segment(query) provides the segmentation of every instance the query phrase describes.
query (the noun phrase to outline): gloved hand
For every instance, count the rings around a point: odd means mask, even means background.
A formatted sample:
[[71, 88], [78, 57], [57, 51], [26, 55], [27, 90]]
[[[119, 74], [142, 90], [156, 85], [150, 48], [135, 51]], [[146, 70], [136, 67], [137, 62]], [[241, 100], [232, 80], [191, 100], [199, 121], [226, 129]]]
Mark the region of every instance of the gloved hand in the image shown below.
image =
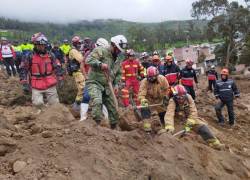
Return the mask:
[[146, 106], [147, 108], [148, 104], [148, 100], [146, 99], [142, 99], [141, 101], [141, 105], [144, 106]]
[[24, 87], [22, 87], [24, 94], [29, 94], [31, 89], [29, 84], [27, 83], [26, 83], [22, 85]]
[[108, 69], [108, 64], [102, 63], [101, 64], [101, 70], [103, 71], [107, 71]]
[[171, 125], [166, 125], [165, 128], [166, 132], [172, 134], [173, 134], [174, 130], [175, 130], [173, 126]]
[[58, 83], [58, 87], [61, 88], [64, 86], [64, 80], [59, 80]]

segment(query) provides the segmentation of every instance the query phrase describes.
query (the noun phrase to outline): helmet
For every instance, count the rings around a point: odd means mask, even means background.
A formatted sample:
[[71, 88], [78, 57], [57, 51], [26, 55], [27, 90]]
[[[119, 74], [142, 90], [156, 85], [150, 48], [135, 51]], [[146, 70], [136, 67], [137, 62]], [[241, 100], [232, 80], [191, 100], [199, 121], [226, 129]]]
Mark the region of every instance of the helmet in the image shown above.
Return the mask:
[[144, 58], [149, 56], [147, 52], [144, 52], [141, 54], [141, 58]]
[[126, 37], [122, 35], [118, 35], [111, 38], [111, 43], [112, 43], [122, 52], [124, 52], [124, 49], [128, 48], [126, 47], [128, 46]]
[[174, 86], [172, 89], [171, 87], [172, 93], [174, 97], [177, 101], [179, 103], [183, 103], [185, 100], [187, 96], [187, 92], [184, 86], [182, 85], [178, 85]]
[[71, 41], [72, 41], [73, 45], [75, 43], [80, 43], [80, 39], [81, 40], [79, 36], [74, 36]]
[[223, 68], [221, 71], [221, 75], [225, 75], [228, 76], [229, 74], [229, 70], [227, 68]]
[[190, 59], [186, 59], [186, 65], [188, 65], [192, 66], [194, 62], [192, 62], [194, 61]]
[[64, 43], [68, 43], [68, 40], [66, 39], [63, 40]]
[[153, 55], [159, 55], [158, 51], [155, 50], [153, 53]]
[[213, 65], [212, 64], [211, 69], [215, 69], [215, 66]]
[[41, 32], [37, 32], [39, 33], [34, 33], [36, 34], [32, 35], [31, 40], [33, 44], [38, 45], [46, 45], [48, 42], [47, 37], [43, 34]]
[[152, 61], [157, 62], [155, 61], [160, 61], [160, 59], [159, 55], [155, 55], [152, 57]]
[[172, 62], [173, 60], [172, 56], [167, 55], [165, 58], [166, 62]]
[[99, 38], [98, 40], [97, 38], [96, 45], [96, 46], [100, 46], [106, 48], [110, 47], [109, 46], [109, 42], [105, 39], [103, 38]]
[[126, 51], [126, 55], [129, 56], [135, 56], [135, 53], [133, 49], [129, 49], [127, 50]]
[[91, 50], [95, 48], [95, 45], [92, 40], [88, 37], [86, 37], [85, 39], [84, 37], [82, 44], [83, 42], [83, 46], [84, 50]]
[[157, 68], [153, 66], [150, 66], [147, 70], [147, 80], [150, 82], [155, 82], [157, 79], [158, 74], [159, 76], [159, 72]]

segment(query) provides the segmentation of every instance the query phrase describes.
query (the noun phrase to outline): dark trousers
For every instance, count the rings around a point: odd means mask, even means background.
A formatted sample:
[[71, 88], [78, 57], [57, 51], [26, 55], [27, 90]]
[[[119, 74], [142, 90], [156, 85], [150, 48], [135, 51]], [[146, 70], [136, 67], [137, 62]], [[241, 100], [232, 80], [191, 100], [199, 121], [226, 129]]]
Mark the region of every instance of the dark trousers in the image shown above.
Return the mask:
[[17, 72], [19, 73], [20, 72], [20, 68], [19, 67], [21, 63], [22, 57], [21, 55], [17, 55], [15, 60], [15, 64]]
[[216, 80], [208, 80], [208, 88], [210, 91], [214, 91], [212, 90], [214, 89], [216, 84]]
[[164, 112], [162, 112], [158, 114], [160, 119], [160, 121], [163, 126], [165, 126], [164, 116], [165, 118], [166, 111]]
[[3, 62], [6, 68], [7, 73], [10, 77], [12, 75], [15, 76], [16, 75], [16, 71], [14, 63], [14, 59], [11, 57], [9, 58], [3, 58]]
[[224, 118], [222, 114], [222, 110], [225, 105], [227, 106], [228, 115], [229, 117], [229, 124], [232, 125], [233, 125], [235, 120], [235, 116], [233, 106], [233, 101], [229, 101], [225, 102], [222, 101], [218, 103], [215, 107], [216, 114], [218, 119], [219, 123], [224, 123]]
[[192, 97], [194, 101], [196, 97], [196, 95], [194, 89], [194, 87], [192, 86], [184, 86], [188, 94], [190, 94]]

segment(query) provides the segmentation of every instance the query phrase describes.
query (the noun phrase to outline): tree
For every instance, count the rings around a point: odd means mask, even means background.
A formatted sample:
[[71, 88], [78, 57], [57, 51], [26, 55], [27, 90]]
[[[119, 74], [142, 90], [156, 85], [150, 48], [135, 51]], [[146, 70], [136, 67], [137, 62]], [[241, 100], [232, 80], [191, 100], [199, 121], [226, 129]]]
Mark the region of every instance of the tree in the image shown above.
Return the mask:
[[[225, 66], [229, 66], [231, 59], [233, 62], [233, 52], [243, 44], [240, 41], [244, 40], [245, 34], [249, 31], [250, 19], [249, 12], [248, 8], [239, 5], [238, 2], [232, 2], [230, 3], [226, 0], [200, 0], [193, 3], [192, 6], [193, 7], [192, 12], [192, 16], [197, 18], [204, 17], [213, 17], [208, 24], [208, 33], [211, 33], [210, 38], [214, 35], [223, 38], [225, 45], [226, 50], [225, 51], [225, 60], [224, 62]], [[238, 36], [241, 35], [241, 37]]]

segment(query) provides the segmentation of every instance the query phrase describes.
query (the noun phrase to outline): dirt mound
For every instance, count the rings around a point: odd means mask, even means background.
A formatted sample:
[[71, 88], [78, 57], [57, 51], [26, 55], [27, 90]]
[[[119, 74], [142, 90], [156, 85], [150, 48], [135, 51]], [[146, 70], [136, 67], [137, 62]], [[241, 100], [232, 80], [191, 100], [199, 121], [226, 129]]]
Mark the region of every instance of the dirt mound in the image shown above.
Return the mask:
[[[146, 135], [141, 129], [135, 127], [126, 131], [113, 131], [106, 127], [97, 127], [91, 117], [84, 122], [80, 122], [73, 117], [67, 107], [63, 105], [55, 105], [41, 109], [37, 109], [26, 104], [22, 105], [10, 106], [8, 103], [0, 106], [0, 179], [7, 180], [79, 180], [87, 179], [90, 180], [104, 179], [125, 180], [181, 180], [185, 179], [200, 180], [217, 180], [221, 179], [246, 180], [250, 178], [249, 133], [249, 120], [245, 113], [250, 113], [245, 109], [240, 109], [235, 112], [243, 117], [238, 122], [238, 127], [234, 130], [216, 127], [214, 112], [210, 109], [214, 102], [212, 95], [208, 95], [204, 89], [199, 92], [203, 98], [206, 97], [206, 102], [198, 99], [200, 115], [212, 125], [213, 129], [222, 141], [229, 144], [229, 148], [224, 151], [219, 151], [209, 148], [197, 135], [193, 134], [184, 138], [180, 139], [175, 138], [166, 134], [151, 136]], [[122, 113], [123, 119], [133, 119], [133, 111], [127, 110]], [[6, 92], [12, 94], [8, 98], [13, 99], [14, 91], [19, 93], [15, 96], [22, 96], [22, 93], [13, 88], [8, 92], [5, 91], [0, 95], [4, 97]], [[7, 80], [3, 87], [8, 87], [13, 81]], [[239, 103], [239, 106], [245, 107], [244, 103]], [[243, 97], [247, 98], [248, 96], [244, 94]]]

